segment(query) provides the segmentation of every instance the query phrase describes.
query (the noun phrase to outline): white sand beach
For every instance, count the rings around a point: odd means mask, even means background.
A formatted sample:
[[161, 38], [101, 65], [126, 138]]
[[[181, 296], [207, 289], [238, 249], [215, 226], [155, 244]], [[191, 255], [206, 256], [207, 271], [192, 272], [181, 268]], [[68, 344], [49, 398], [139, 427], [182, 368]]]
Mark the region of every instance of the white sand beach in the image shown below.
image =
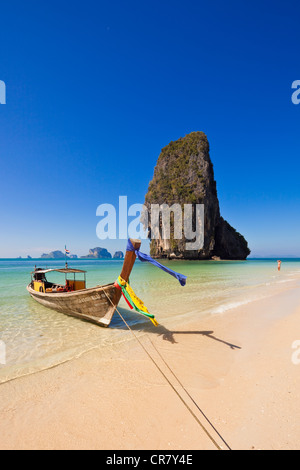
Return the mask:
[[[258, 300], [218, 315], [202, 317], [198, 322], [184, 323], [173, 332], [161, 326], [151, 333], [144, 334], [138, 333], [138, 337], [189, 407], [219, 446], [226, 450], [226, 446], [204, 418], [159, 356], [158, 351], [231, 449], [299, 449], [300, 429], [299, 389], [300, 381], [300, 367], [294, 359], [298, 352], [291, 347], [299, 338], [300, 293], [298, 288], [288, 288], [264, 300]], [[57, 367], [13, 380], [1, 385], [0, 421], [1, 449], [95, 449], [140, 450], [145, 449], [168, 450], [216, 449], [216, 447], [150, 359], [137, 341], [134, 339], [108, 348], [97, 348]]]

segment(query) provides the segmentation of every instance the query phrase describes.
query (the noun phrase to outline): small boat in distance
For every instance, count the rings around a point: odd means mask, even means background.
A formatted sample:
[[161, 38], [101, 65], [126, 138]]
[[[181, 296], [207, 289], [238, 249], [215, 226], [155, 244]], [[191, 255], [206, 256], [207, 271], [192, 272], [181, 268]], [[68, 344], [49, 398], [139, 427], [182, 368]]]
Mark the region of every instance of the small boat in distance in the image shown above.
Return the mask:
[[[86, 288], [86, 271], [68, 268], [67, 262], [65, 268], [59, 269], [36, 269], [31, 274], [31, 283], [27, 286], [27, 290], [32, 298], [44, 306], [56, 311], [95, 323], [99, 325], [107, 327], [110, 323], [116, 308], [120, 300], [122, 293], [114, 284], [114, 282], [102, 286], [98, 286], [91, 288]], [[136, 259], [136, 250], [140, 250], [141, 241], [131, 239], [130, 241], [134, 250], [126, 251], [121, 276], [127, 283]], [[55, 272], [65, 274], [65, 285], [47, 282], [46, 273]], [[83, 279], [76, 279], [76, 274], [80, 274]]]

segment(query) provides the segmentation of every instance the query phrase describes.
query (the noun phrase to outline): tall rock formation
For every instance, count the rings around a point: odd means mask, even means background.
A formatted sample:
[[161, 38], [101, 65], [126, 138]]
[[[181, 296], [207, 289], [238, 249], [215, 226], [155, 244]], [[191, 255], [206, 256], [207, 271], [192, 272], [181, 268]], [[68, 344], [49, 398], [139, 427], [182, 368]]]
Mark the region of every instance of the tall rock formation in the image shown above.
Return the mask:
[[[149, 186], [145, 200], [145, 204], [151, 216], [151, 204], [166, 204], [170, 206], [174, 204], [192, 204], [195, 209], [195, 204], [204, 204], [204, 247], [199, 250], [186, 250], [186, 243], [191, 241], [183, 237], [181, 240], [174, 239], [171, 232], [170, 240], [162, 240], [161, 235], [161, 224], [159, 239], [151, 239], [151, 256], [158, 258], [209, 259], [213, 257], [219, 257], [223, 259], [246, 259], [250, 252], [245, 238], [240, 234], [221, 217], [213, 166], [209, 153], [209, 145], [206, 135], [202, 132], [194, 132], [172, 143], [162, 149], [154, 172], [154, 176]], [[149, 220], [149, 237], [151, 237]]]

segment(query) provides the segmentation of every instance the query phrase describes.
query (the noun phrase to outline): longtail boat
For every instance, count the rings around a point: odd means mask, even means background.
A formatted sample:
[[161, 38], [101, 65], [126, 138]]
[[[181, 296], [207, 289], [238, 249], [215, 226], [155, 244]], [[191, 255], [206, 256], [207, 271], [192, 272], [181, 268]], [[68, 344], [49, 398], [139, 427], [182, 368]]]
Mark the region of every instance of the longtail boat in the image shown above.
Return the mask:
[[[31, 283], [27, 286], [27, 290], [32, 298], [44, 306], [59, 312], [90, 321], [99, 325], [107, 327], [111, 322], [113, 315], [122, 295], [122, 291], [116, 287], [114, 282], [106, 285], [90, 288], [86, 288], [86, 271], [75, 269], [70, 269], [66, 263], [66, 267], [61, 269], [35, 269], [31, 274]], [[142, 241], [130, 239], [131, 243], [135, 251], [126, 251], [122, 270], [120, 276], [127, 283], [136, 259], [135, 250], [139, 250]], [[46, 275], [51, 272], [55, 272], [65, 274], [65, 285], [47, 282]], [[78, 274], [85, 278], [82, 280], [75, 279]]]
[[[120, 275], [114, 283], [107, 284], [90, 288], [86, 288], [86, 271], [69, 268], [67, 262], [65, 268], [53, 269], [35, 269], [31, 274], [31, 281], [27, 289], [32, 298], [44, 306], [56, 311], [101, 325], [106, 327], [110, 325], [113, 316], [122, 295], [130, 308], [147, 317], [152, 321], [155, 326], [158, 325], [154, 315], [150, 313], [144, 304], [136, 295], [129, 284], [129, 278], [137, 256], [140, 261], [147, 261], [176, 278], [183, 287], [186, 283], [186, 276], [176, 272], [161, 264], [150, 256], [140, 252], [141, 240], [128, 239], [127, 247], [122, 270]], [[55, 272], [65, 274], [65, 284], [56, 284], [47, 281], [46, 275], [51, 272]], [[78, 273], [85, 279], [79, 280], [75, 278]]]

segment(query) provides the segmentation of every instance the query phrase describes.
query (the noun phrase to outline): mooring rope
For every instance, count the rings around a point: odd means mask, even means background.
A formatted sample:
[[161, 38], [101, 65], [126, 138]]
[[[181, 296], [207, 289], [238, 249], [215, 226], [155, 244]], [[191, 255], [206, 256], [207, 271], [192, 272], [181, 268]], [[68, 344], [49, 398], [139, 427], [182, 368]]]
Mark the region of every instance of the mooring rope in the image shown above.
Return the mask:
[[[218, 450], [223, 450], [209, 432], [204, 426], [196, 415], [165, 374], [134, 332], [130, 327], [118, 309], [114, 304], [103, 288], [102, 289], [105, 295], [109, 301], [116, 310], [118, 314], [126, 326], [133, 336], [138, 342], [144, 351], [161, 374], [191, 414], [198, 424]], [[149, 338], [150, 342], [172, 374], [176, 379], [179, 384], [187, 394], [192, 401], [196, 406], [206, 420], [221, 439], [230, 451], [231, 449], [229, 446], [212, 424], [188, 392], [167, 363]]]
[[156, 351], [166, 366], [172, 374], [182, 388], [194, 404], [205, 419], [220, 438], [228, 449], [228, 450], [232, 450], [228, 444], [217, 430], [209, 419], [201, 409], [194, 399], [179, 379], [163, 357], [154, 344], [149, 336], [150, 335], [147, 335], [152, 346]]

